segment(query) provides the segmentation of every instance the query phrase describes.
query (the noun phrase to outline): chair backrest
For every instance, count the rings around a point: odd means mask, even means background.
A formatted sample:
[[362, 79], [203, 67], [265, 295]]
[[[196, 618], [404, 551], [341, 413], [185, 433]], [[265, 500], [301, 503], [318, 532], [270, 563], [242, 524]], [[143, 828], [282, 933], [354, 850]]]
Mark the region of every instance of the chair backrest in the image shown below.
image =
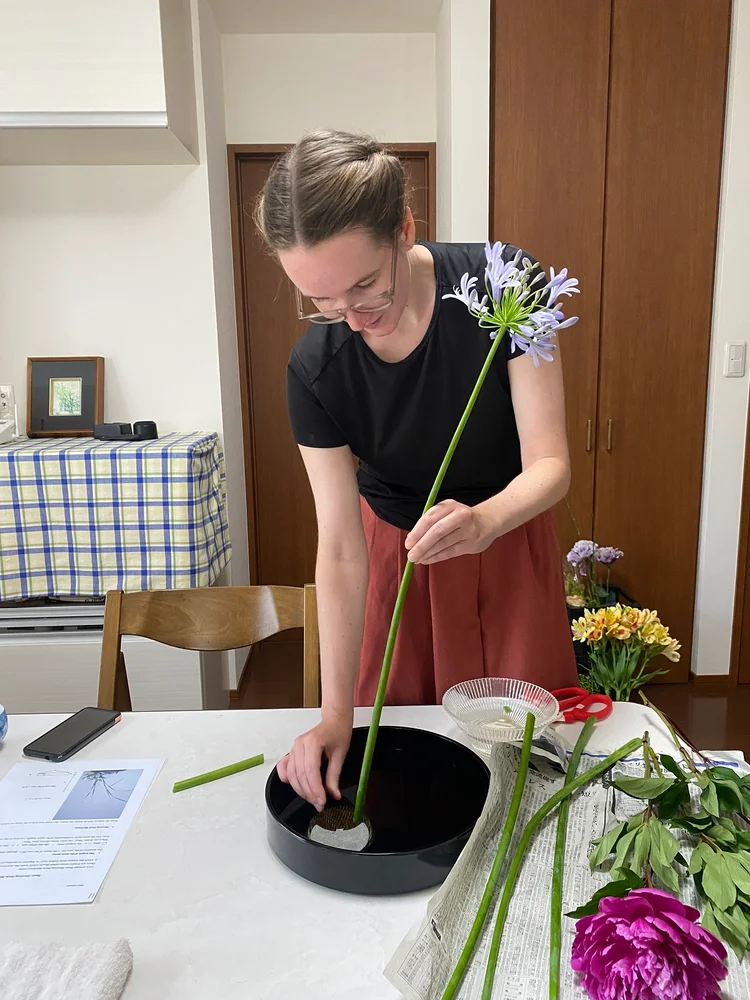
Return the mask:
[[130, 593], [110, 591], [106, 599], [98, 703], [102, 707], [128, 709], [129, 691], [121, 647], [121, 635], [131, 635], [147, 638], [178, 648], [201, 651], [230, 650], [252, 645], [281, 632], [295, 628], [304, 628], [304, 651], [303, 706], [312, 707], [319, 705], [319, 647], [315, 587], [310, 585], [303, 588], [276, 586], [216, 587], [167, 591], [149, 591]]

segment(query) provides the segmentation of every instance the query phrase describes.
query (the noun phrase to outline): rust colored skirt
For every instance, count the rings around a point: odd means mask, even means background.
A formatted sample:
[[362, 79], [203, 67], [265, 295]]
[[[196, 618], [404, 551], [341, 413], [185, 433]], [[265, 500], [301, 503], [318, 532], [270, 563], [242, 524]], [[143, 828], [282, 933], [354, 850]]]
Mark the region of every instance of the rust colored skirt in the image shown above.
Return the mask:
[[[396, 705], [436, 704], [453, 684], [484, 676], [503, 676], [527, 680], [551, 690], [577, 683], [577, 673], [565, 602], [561, 560], [552, 512], [547, 512], [498, 539], [482, 554], [461, 556], [430, 566], [416, 566], [407, 596], [389, 678], [386, 703]], [[373, 705], [395, 598], [406, 561], [405, 532], [378, 518], [363, 499], [362, 512], [370, 559], [370, 571], [362, 651], [355, 690], [355, 705]]]

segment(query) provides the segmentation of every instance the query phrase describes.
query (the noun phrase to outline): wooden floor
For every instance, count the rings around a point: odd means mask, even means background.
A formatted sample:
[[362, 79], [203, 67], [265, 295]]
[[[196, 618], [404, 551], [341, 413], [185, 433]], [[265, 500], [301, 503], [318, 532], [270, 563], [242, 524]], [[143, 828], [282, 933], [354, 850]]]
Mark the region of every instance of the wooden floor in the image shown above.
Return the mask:
[[[750, 761], [750, 685], [742, 685], [721, 693], [707, 693], [692, 684], [664, 684], [649, 686], [648, 694], [657, 706], [673, 719], [699, 749], [740, 749]], [[302, 669], [301, 646], [298, 642], [277, 641], [262, 644], [253, 653], [236, 707], [241, 708], [275, 708], [300, 706], [302, 699]]]

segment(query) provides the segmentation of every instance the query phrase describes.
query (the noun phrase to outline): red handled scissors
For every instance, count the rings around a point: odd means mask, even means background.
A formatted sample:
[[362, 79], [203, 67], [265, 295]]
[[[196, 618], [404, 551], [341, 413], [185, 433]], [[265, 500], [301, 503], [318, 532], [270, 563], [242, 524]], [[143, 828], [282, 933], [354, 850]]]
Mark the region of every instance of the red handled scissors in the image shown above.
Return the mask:
[[579, 687], [569, 687], [555, 690], [551, 692], [558, 702], [560, 709], [560, 715], [553, 721], [567, 723], [584, 722], [592, 716], [596, 721], [603, 721], [611, 714], [613, 705], [610, 697], [603, 694], [592, 694]]

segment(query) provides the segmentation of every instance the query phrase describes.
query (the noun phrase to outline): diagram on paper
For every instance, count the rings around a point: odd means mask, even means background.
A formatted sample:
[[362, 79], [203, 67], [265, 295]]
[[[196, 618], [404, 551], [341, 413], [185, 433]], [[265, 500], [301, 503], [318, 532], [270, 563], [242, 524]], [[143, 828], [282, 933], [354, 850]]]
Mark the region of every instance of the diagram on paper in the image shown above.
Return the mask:
[[54, 816], [54, 820], [75, 820], [80, 821], [100, 819], [119, 819], [138, 783], [143, 771], [139, 769], [118, 769], [116, 770], [87, 770], [81, 773], [78, 779]]

